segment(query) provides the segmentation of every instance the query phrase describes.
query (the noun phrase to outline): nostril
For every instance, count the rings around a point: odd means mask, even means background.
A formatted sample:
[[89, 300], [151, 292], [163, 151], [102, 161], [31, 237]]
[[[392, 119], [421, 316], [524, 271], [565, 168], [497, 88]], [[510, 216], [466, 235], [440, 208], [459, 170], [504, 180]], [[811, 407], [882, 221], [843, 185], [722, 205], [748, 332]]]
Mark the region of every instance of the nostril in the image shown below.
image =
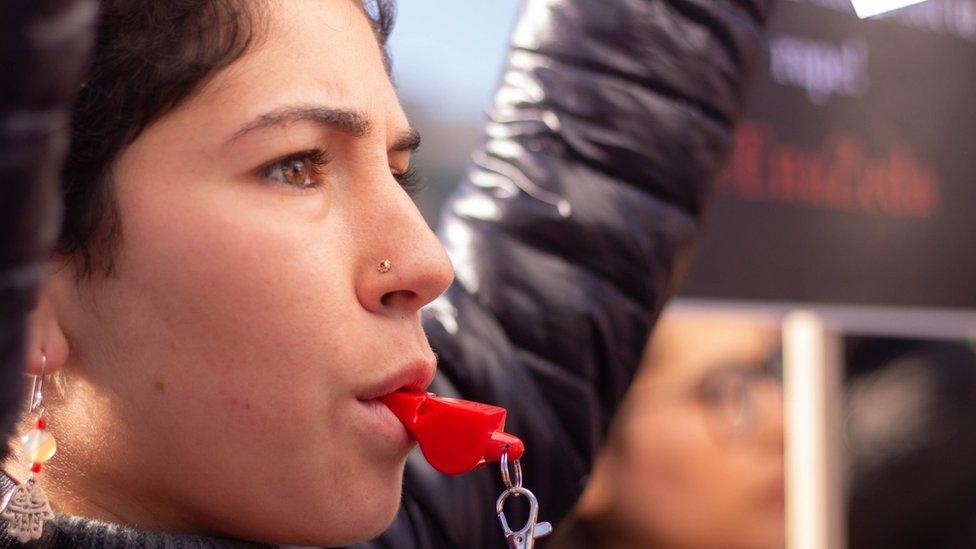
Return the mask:
[[398, 308], [404, 306], [409, 306], [418, 296], [418, 294], [409, 290], [397, 290], [399, 291], [389, 292], [383, 295], [380, 300], [381, 304], [384, 308]]

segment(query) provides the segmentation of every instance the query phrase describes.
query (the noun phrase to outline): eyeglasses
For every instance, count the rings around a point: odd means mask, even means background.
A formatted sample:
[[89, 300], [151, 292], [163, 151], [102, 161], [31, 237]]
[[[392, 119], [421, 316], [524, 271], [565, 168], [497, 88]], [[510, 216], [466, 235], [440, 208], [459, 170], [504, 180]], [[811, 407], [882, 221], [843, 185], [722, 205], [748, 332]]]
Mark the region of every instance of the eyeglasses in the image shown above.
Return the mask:
[[698, 386], [698, 398], [712, 424], [722, 436], [743, 437], [755, 434], [761, 424], [762, 407], [759, 401], [761, 392], [770, 388], [777, 397], [781, 397], [782, 371], [781, 353], [776, 353], [764, 362], [761, 368], [733, 363], [716, 368], [702, 378]]

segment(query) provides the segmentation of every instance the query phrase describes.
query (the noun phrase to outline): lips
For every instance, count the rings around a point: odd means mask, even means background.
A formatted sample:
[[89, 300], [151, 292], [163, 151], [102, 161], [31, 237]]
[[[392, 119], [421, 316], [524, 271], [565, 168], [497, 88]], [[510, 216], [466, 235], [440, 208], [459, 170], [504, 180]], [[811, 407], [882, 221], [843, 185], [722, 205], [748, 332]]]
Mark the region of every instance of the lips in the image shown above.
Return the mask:
[[382, 397], [400, 390], [425, 390], [432, 382], [436, 369], [436, 362], [432, 359], [416, 359], [405, 362], [378, 377], [376, 381], [365, 386], [355, 397], [360, 409], [366, 412], [364, 418], [370, 430], [372, 439], [383, 442], [383, 447], [393, 447], [399, 449], [411, 447], [414, 443], [409, 433], [389, 408], [381, 401]]
[[780, 477], [767, 483], [761, 497], [763, 502], [767, 507], [781, 513], [785, 505], [785, 483], [784, 479], [781, 475]]
[[398, 390], [425, 390], [431, 383], [436, 372], [436, 362], [431, 359], [417, 359], [408, 362], [398, 367], [377, 382], [372, 384], [355, 397], [361, 401], [370, 401], [390, 394]]

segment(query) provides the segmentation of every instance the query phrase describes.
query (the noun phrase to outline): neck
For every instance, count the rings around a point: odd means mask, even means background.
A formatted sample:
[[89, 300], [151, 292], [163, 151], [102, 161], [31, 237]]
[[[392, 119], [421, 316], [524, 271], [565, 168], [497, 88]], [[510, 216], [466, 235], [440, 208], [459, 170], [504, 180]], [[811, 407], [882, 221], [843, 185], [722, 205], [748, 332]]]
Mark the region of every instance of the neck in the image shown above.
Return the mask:
[[[224, 548], [258, 549], [274, 547], [272, 546], [234, 540], [144, 530], [122, 525], [113, 519], [103, 520], [73, 516], [58, 511], [54, 519], [45, 524], [43, 537], [30, 546], [40, 549], [49, 549], [73, 547], [98, 547], [107, 546], [123, 548], [134, 547], [156, 547], [166, 549], [181, 547], [185, 549]], [[0, 494], [5, 494], [17, 483], [8, 474], [0, 474]], [[0, 547], [19, 546], [5, 535], [6, 525], [0, 518]]]

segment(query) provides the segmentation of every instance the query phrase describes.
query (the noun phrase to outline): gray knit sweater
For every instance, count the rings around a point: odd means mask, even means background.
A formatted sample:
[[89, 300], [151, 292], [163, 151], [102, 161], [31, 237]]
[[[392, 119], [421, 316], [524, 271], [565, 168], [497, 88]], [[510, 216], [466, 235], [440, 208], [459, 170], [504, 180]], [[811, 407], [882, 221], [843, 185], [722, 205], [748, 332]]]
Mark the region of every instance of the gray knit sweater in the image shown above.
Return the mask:
[[[22, 544], [6, 535], [5, 522], [0, 518], [0, 548], [15, 547], [26, 547], [42, 549], [84, 548], [115, 548], [184, 549], [269, 548], [273, 546], [227, 539], [210, 538], [197, 536], [161, 533], [137, 530], [123, 526], [104, 522], [58, 514], [54, 519], [45, 525], [43, 536], [40, 540], [26, 544]], [[10, 479], [0, 472], [0, 494], [5, 494], [13, 485]]]

